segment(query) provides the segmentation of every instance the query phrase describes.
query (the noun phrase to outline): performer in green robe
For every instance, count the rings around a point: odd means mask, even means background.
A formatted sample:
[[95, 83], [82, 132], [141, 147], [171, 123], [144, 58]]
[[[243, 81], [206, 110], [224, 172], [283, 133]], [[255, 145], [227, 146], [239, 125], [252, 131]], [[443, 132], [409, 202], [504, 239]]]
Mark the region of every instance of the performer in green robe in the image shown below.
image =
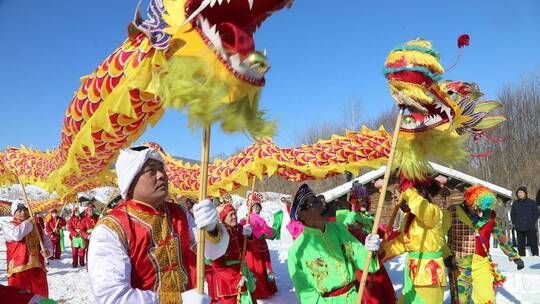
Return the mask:
[[[307, 185], [303, 184], [295, 195], [291, 211], [291, 218], [300, 221], [304, 224], [304, 230], [294, 242], [288, 253], [288, 270], [301, 303], [315, 304], [320, 303], [356, 303], [357, 293], [357, 270], [363, 269], [366, 258], [367, 250], [376, 252], [379, 248], [380, 240], [378, 235], [368, 235], [365, 242], [365, 246], [352, 235], [342, 223], [328, 222], [324, 212], [324, 206]], [[371, 261], [368, 272], [376, 272], [379, 268], [378, 258]]]

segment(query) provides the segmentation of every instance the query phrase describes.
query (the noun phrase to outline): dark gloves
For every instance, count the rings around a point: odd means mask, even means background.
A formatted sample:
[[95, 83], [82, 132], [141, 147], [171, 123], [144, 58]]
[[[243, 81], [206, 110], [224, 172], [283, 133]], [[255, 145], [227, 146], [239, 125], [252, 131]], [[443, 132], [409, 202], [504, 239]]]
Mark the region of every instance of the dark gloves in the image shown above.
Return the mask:
[[512, 261], [517, 265], [517, 270], [520, 270], [524, 268], [525, 267], [524, 263], [522, 259], [516, 259]]
[[407, 203], [406, 202], [402, 202], [400, 206], [400, 209], [405, 213], [410, 212], [411, 210]]
[[457, 270], [457, 263], [455, 258], [456, 257], [452, 255], [450, 256], [449, 256], [444, 259], [444, 263], [446, 267], [449, 271], [453, 271]]

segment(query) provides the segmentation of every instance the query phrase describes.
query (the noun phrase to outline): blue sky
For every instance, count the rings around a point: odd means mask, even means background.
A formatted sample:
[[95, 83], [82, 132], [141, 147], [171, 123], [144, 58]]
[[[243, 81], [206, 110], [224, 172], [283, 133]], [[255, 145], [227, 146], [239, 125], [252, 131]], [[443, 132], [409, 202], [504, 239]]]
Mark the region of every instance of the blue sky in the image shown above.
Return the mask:
[[[349, 0], [335, 1], [295, 0], [292, 9], [279, 12], [267, 20], [256, 35], [256, 49], [267, 49], [272, 68], [267, 77], [267, 85], [263, 92], [261, 107], [268, 110], [269, 117], [279, 119], [276, 141], [281, 146], [293, 145], [304, 128], [320, 121], [339, 121], [347, 104], [361, 99], [364, 118], [373, 117], [393, 105], [382, 72], [385, 56], [394, 46], [408, 40], [420, 37], [432, 40], [436, 49], [441, 53], [443, 66], [451, 66], [456, 56], [456, 38], [465, 32], [471, 36], [471, 46], [464, 50], [460, 64], [446, 74], [445, 78], [477, 82], [489, 98], [494, 98], [500, 88], [540, 69], [540, 2], [536, 1], [367, 1]], [[132, 19], [137, 1], [120, 0], [66, 1], [16, 1], [0, 0], [0, 107], [0, 150], [21, 144], [40, 149], [54, 149], [59, 143], [63, 116], [81, 76], [91, 73], [125, 38], [127, 25]], [[139, 141], [156, 141], [172, 154], [196, 159], [200, 159], [200, 134], [189, 131], [185, 117], [174, 111], [169, 111], [155, 128], [150, 128]], [[211, 154], [230, 153], [249, 144], [249, 139], [243, 134], [226, 135], [213, 128]]]

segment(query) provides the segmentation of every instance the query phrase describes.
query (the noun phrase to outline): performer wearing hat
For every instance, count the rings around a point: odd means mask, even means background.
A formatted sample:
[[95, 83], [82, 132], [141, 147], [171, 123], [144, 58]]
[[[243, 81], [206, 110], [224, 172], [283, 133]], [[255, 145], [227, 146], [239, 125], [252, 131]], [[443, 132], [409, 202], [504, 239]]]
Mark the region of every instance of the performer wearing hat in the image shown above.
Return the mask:
[[51, 241], [53, 250], [52, 255], [50, 259], [60, 259], [61, 255], [61, 235], [60, 231], [66, 224], [65, 220], [58, 216], [58, 211], [55, 209], [51, 209], [50, 212], [51, 216], [51, 220], [48, 221], [45, 226], [45, 230]]
[[[266, 239], [270, 240], [279, 239], [283, 216], [283, 212], [280, 210], [273, 214], [273, 224], [271, 228], [260, 215], [262, 208], [262, 195], [256, 193], [251, 209], [250, 220], [249, 222], [252, 227], [253, 234], [253, 238], [248, 239], [245, 260], [248, 267], [255, 277], [256, 288], [253, 294], [256, 299], [262, 299], [270, 297], [277, 292], [277, 287], [273, 270], [268, 246]], [[246, 223], [244, 218], [239, 222], [242, 224]]]
[[214, 270], [217, 298], [217, 302], [223, 304], [236, 304], [239, 291], [240, 291], [240, 303], [245, 304], [255, 304], [256, 301], [252, 294], [255, 288], [255, 284], [253, 276], [247, 265], [242, 263], [242, 253], [244, 238], [252, 236], [252, 228], [250, 224], [242, 225], [238, 223], [237, 214], [235, 209], [231, 203], [225, 203], [219, 206], [219, 218], [230, 236], [226, 252], [223, 256], [213, 261], [212, 264]]
[[120, 192], [125, 201], [116, 207], [100, 220], [92, 232], [91, 240], [88, 252], [88, 267], [93, 291], [97, 303], [209, 303], [209, 297], [196, 292], [190, 279], [190, 265], [195, 264], [194, 256], [190, 251], [196, 251], [196, 228], [206, 230], [205, 254], [207, 258], [215, 259], [225, 252], [228, 241], [228, 236], [224, 228], [217, 224], [217, 212], [211, 201], [205, 200], [194, 206], [194, 221], [190, 220], [185, 209], [177, 204], [165, 201], [168, 195], [168, 179], [164, 166], [164, 161], [158, 152], [143, 145], [121, 151], [116, 164], [117, 179]]
[[[350, 193], [350, 198], [348, 202], [345, 197], [345, 204], [338, 204], [339, 209], [335, 212], [337, 221], [346, 225], [350, 233], [356, 237], [360, 242], [364, 243], [367, 236], [371, 233], [374, 222], [373, 216], [369, 214], [370, 206], [370, 200], [367, 188], [358, 183], [353, 183]], [[394, 288], [382, 261], [379, 256], [379, 270], [370, 274], [369, 272], [363, 296], [362, 303], [376, 304], [395, 303], [397, 301]], [[380, 237], [384, 237], [384, 227], [379, 228]], [[357, 276], [361, 277], [362, 270], [358, 270]]]
[[[442, 250], [446, 243], [443, 222], [443, 212], [440, 207], [432, 203], [433, 199], [442, 189], [441, 183], [437, 180], [427, 179], [420, 181], [412, 181], [402, 176], [400, 186], [404, 202], [401, 207], [405, 214], [398, 236], [383, 244], [384, 260], [392, 258], [408, 252], [404, 273], [404, 286], [398, 303], [429, 303], [438, 304], [443, 303], [443, 293], [447, 283]], [[448, 228], [449, 223], [445, 221], [444, 225]]]
[[497, 215], [493, 209], [496, 201], [496, 195], [486, 187], [476, 185], [467, 189], [464, 194], [464, 204], [451, 206], [448, 210], [451, 220], [451, 227], [448, 233], [448, 243], [452, 255], [445, 259], [447, 266], [458, 270], [457, 285], [459, 303], [470, 303], [470, 298], [475, 303], [495, 303], [495, 288], [503, 284], [504, 278], [492, 263], [489, 253], [491, 235], [504, 253], [517, 265], [518, 270], [524, 268], [524, 264], [519, 254], [512, 246], [497, 218]]
[[[363, 269], [366, 259], [367, 250], [375, 252], [379, 249], [380, 240], [378, 235], [368, 235], [364, 245], [353, 236], [342, 223], [328, 221], [323, 204], [306, 184], [303, 184], [295, 195], [291, 211], [291, 218], [303, 222], [304, 230], [293, 243], [288, 253], [288, 270], [301, 303], [356, 303], [357, 295], [356, 280], [360, 278], [356, 276], [357, 269]], [[368, 272], [373, 272], [379, 269], [378, 259], [372, 259]]]
[[[8, 285], [13, 286], [40, 295], [44, 297], [48, 297], [48, 286], [44, 261], [43, 254], [48, 257], [51, 255], [52, 249], [50, 240], [40, 228], [37, 232], [34, 224], [35, 220], [29, 217], [29, 211], [21, 200], [17, 200], [11, 205], [11, 210], [14, 217], [12, 221], [3, 226], [4, 237], [6, 241], [6, 251]], [[40, 242], [39, 238], [43, 238], [45, 248], [45, 252], [41, 254]]]
[[[84, 211], [84, 214], [80, 222], [80, 235], [83, 239], [85, 248], [89, 248], [90, 237], [100, 217], [95, 213], [95, 207], [91, 202]], [[84, 267], [86, 257], [87, 256], [83, 255], [83, 261], [79, 264]]]
[[72, 209], [72, 215], [68, 222], [68, 229], [70, 233], [70, 237], [72, 252], [72, 267], [85, 266], [85, 261], [86, 243], [81, 234], [81, 221], [82, 219], [77, 206]]

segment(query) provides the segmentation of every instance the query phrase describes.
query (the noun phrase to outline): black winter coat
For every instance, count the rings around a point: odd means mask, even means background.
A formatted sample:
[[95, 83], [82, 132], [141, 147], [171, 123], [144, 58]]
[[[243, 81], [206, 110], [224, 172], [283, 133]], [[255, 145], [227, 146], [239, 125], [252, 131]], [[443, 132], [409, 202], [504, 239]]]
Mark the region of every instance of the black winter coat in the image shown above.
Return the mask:
[[536, 204], [533, 200], [527, 198], [523, 200], [515, 200], [512, 205], [511, 210], [511, 220], [514, 227], [516, 231], [526, 231], [537, 230], [537, 221], [540, 216], [540, 211]]

